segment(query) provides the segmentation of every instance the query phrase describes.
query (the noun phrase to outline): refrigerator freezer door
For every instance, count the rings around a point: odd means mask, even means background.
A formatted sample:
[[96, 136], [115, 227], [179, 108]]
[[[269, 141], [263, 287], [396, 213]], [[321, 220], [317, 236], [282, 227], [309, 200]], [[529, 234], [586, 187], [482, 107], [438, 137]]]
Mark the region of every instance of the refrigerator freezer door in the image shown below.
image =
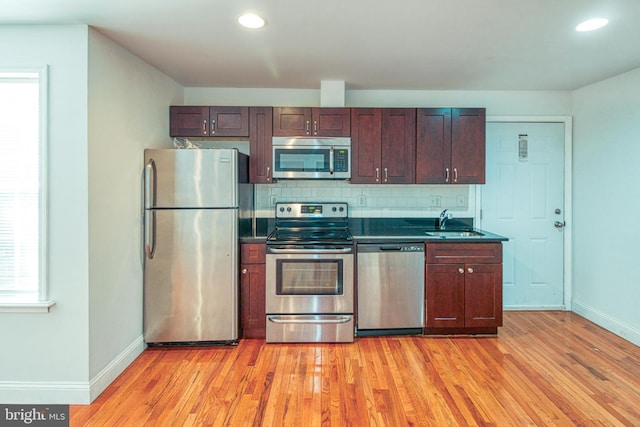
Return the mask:
[[237, 268], [238, 260], [237, 225], [237, 209], [170, 210], [147, 211], [147, 215], [152, 215], [153, 251], [153, 257], [146, 259], [144, 277], [144, 318], [145, 340], [150, 343], [218, 341], [234, 341], [238, 339], [238, 285]]
[[234, 149], [146, 149], [145, 154], [145, 208], [195, 208], [210, 207], [225, 208], [238, 206], [238, 152]]

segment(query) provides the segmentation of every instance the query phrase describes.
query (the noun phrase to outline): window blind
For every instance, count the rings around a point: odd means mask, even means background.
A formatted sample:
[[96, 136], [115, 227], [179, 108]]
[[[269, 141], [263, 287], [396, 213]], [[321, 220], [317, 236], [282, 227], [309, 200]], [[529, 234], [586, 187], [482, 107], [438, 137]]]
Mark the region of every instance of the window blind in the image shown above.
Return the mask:
[[0, 71], [0, 297], [8, 297], [20, 299], [37, 299], [39, 290], [40, 220], [39, 194], [40, 190], [40, 97], [39, 74], [35, 72], [4, 72]]

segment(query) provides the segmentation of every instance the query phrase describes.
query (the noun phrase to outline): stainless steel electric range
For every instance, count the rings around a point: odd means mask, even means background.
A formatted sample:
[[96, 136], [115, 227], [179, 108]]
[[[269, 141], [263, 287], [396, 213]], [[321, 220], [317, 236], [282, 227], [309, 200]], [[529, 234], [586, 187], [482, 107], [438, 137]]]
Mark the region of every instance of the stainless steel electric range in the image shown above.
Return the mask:
[[346, 203], [291, 203], [276, 203], [275, 219], [275, 230], [267, 237], [266, 274], [266, 342], [352, 342], [354, 338], [354, 261], [353, 238], [348, 229], [348, 207]]

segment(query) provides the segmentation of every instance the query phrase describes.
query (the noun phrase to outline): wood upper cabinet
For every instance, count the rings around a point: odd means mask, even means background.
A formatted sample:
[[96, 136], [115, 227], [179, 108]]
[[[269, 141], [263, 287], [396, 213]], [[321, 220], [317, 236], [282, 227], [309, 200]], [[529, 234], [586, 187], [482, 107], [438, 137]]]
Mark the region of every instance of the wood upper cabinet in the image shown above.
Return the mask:
[[484, 108], [424, 108], [417, 110], [416, 163], [416, 183], [435, 184], [485, 184], [485, 141], [486, 113]]
[[426, 243], [426, 324], [428, 334], [430, 327], [434, 331], [451, 328], [471, 331], [475, 328], [489, 328], [493, 330], [502, 325], [502, 243]]
[[265, 338], [266, 334], [266, 320], [265, 297], [266, 275], [266, 264], [265, 251], [266, 247], [264, 243], [255, 244], [252, 243], [248, 244], [241, 244], [240, 311], [240, 317], [242, 333], [242, 338]]
[[350, 124], [350, 108], [316, 108], [294, 107], [273, 107], [273, 136], [314, 136], [337, 137], [346, 137], [350, 136], [351, 125]]
[[238, 137], [249, 137], [249, 107], [219, 107], [197, 106], [170, 106], [170, 136], [183, 137], [194, 136], [203, 137], [207, 136], [212, 137], [225, 137], [229, 136]]
[[356, 108], [351, 110], [352, 166], [352, 174], [351, 183], [389, 183], [394, 184], [413, 183], [415, 179], [415, 109], [404, 109]]
[[250, 152], [251, 154], [249, 159], [250, 165], [249, 179], [251, 183], [272, 183], [272, 128], [273, 124], [272, 111], [272, 107], [252, 107], [249, 109], [250, 123]]
[[170, 106], [170, 136], [175, 137], [200, 136], [208, 136], [209, 128], [209, 107], [191, 106]]
[[210, 107], [210, 121], [209, 136], [216, 137], [226, 136], [241, 137], [249, 137], [249, 107]]

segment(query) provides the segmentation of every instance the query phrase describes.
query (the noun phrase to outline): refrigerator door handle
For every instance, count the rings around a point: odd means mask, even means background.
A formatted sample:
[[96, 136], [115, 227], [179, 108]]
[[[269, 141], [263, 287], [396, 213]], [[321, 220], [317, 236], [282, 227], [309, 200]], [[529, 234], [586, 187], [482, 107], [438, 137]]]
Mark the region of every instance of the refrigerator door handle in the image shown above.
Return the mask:
[[152, 210], [144, 210], [144, 224], [145, 246], [145, 251], [147, 259], [153, 259], [155, 255], [155, 239], [156, 231], [155, 222], [156, 224], [155, 218], [156, 212]]
[[151, 158], [145, 166], [145, 175], [144, 179], [145, 183], [144, 193], [144, 208], [149, 209], [153, 206], [155, 206], [155, 188], [156, 170], [155, 161]]

